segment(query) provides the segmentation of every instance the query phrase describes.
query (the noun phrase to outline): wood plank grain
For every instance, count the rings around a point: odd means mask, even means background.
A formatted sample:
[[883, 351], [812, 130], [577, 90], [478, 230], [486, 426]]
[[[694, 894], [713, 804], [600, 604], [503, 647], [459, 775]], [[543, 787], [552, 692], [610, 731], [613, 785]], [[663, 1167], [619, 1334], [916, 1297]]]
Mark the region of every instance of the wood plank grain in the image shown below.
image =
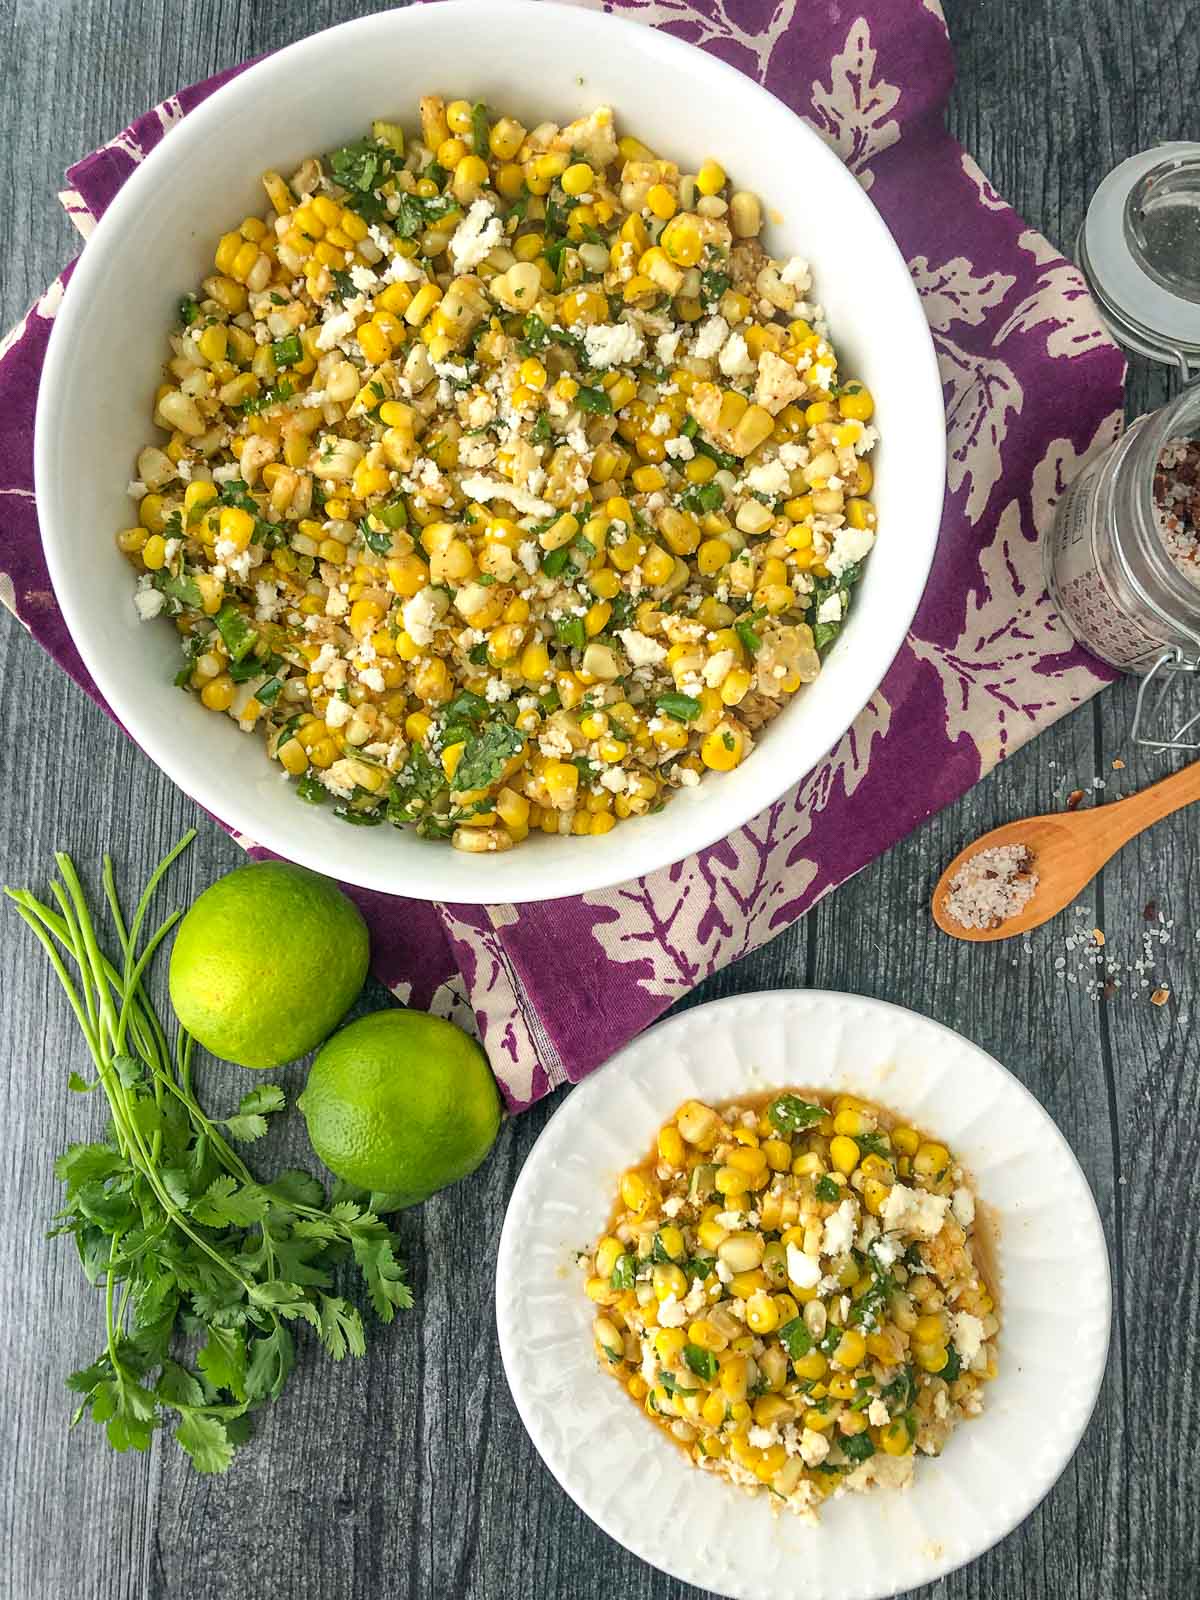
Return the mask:
[[[0, 956], [13, 1063], [0, 1084], [0, 1114], [9, 1133], [0, 1162], [6, 1213], [0, 1260], [20, 1314], [0, 1354], [5, 1460], [0, 1476], [0, 1587], [20, 1600], [377, 1600], [510, 1600], [530, 1592], [570, 1600], [680, 1600], [698, 1592], [653, 1571], [611, 1543], [560, 1492], [535, 1455], [507, 1393], [495, 1344], [491, 1268], [506, 1195], [554, 1102], [508, 1124], [482, 1173], [403, 1220], [419, 1306], [373, 1340], [369, 1361], [336, 1367], [306, 1347], [301, 1372], [231, 1476], [198, 1479], [165, 1441], [146, 1458], [113, 1457], [90, 1429], [69, 1436], [63, 1374], [94, 1352], [98, 1309], [65, 1244], [40, 1237], [58, 1198], [50, 1161], [95, 1112], [63, 1089], [79, 1047], [49, 972], [7, 925]], [[1007, 1062], [1058, 1120], [1094, 1186], [1114, 1253], [1118, 1296], [1113, 1365], [1095, 1417], [1073, 1466], [1028, 1523], [977, 1564], [936, 1586], [940, 1600], [1008, 1600], [1028, 1595], [1181, 1600], [1195, 1593], [1200, 1554], [1190, 1461], [1198, 1418], [1196, 1213], [1198, 1184], [1194, 928], [1200, 915], [1194, 827], [1183, 817], [1163, 825], [1108, 868], [1093, 903], [1114, 952], [1140, 950], [1142, 904], [1153, 893], [1177, 925], [1161, 966], [1179, 997], [1160, 1012], [1127, 989], [1101, 1007], [1054, 970], [1065, 940], [1057, 923], [1032, 936], [1031, 949], [967, 951], [929, 926], [924, 902], [941, 866], [969, 837], [1006, 818], [1059, 804], [1068, 789], [1101, 775], [1115, 792], [1160, 770], [1128, 751], [1129, 685], [1054, 729], [777, 940], [714, 977], [686, 1003], [761, 987], [812, 983], [898, 998], [956, 1027]], [[1200, 61], [1191, 5], [1159, 0], [1152, 18], [1115, 0], [947, 0], [960, 71], [949, 123], [1005, 195], [1055, 242], [1070, 244], [1091, 190], [1116, 159], [1156, 139], [1185, 136]], [[65, 165], [179, 84], [374, 7], [331, 0], [202, 0], [0, 1], [1, 36], [11, 39], [0, 146], [0, 319], [13, 320], [76, 246], [51, 197]], [[179, 897], [192, 895], [241, 856], [45, 659], [16, 626], [0, 625], [0, 748], [20, 754], [3, 801], [6, 879], [43, 884], [51, 850], [64, 845], [91, 863], [107, 847], [135, 879], [196, 819], [202, 833], [180, 873]], [[1139, 368], [1129, 387], [1134, 411], [1162, 403], [1164, 377]], [[303, 1154], [303, 1133], [293, 1120], [264, 1155]], [[236, 1092], [217, 1071], [203, 1085], [214, 1098]], [[1130, 763], [1117, 781], [1112, 756]]]

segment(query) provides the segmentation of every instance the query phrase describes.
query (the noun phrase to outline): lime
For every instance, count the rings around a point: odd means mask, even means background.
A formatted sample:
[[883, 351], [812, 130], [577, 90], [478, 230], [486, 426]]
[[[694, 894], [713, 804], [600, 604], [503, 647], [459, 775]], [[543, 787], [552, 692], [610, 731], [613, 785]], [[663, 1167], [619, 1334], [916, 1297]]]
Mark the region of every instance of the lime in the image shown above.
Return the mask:
[[369, 942], [366, 924], [354, 903], [329, 879], [289, 863], [270, 861], [237, 867], [203, 891], [182, 920], [176, 935], [169, 968], [170, 997], [181, 1023], [214, 1055], [248, 1068], [273, 1068], [308, 1053], [327, 1037], [360, 991], [367, 971]]
[[466, 1033], [447, 1021], [415, 1011], [392, 1008], [355, 1020], [330, 1038], [315, 1058], [299, 1103], [315, 1153], [334, 1174], [364, 1189], [388, 1192], [391, 1207], [415, 1204], [473, 1171], [484, 1159], [497, 1136], [501, 1109], [498, 1091], [483, 1051]]

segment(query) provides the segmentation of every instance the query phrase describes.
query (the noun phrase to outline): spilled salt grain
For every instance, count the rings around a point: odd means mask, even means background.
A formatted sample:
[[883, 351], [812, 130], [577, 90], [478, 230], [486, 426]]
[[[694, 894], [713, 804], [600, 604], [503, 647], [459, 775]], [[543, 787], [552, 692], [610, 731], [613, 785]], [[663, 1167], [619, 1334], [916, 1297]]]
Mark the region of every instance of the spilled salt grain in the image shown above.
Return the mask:
[[1020, 845], [1002, 845], [982, 850], [969, 858], [951, 878], [945, 908], [948, 915], [962, 926], [969, 928], [993, 929], [1017, 915], [1030, 900], [1038, 885], [1038, 876], [1032, 869], [1033, 859], [1029, 849]]

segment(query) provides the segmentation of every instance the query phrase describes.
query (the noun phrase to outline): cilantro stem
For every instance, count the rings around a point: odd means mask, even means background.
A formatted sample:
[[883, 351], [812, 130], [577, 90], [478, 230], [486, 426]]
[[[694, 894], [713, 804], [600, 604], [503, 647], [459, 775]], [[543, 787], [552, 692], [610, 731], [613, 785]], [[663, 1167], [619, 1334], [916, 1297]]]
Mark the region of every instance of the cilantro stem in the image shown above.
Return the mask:
[[[80, 880], [69, 855], [57, 851], [55, 859], [74, 905], [74, 915], [59, 883], [50, 885], [64, 913], [60, 920], [27, 891], [6, 891], [19, 905], [36, 907], [41, 921], [60, 939], [75, 959], [83, 979], [96, 987], [100, 1022], [95, 1032], [85, 1029], [123, 1152], [138, 1166], [168, 1218], [227, 1275], [251, 1295], [252, 1283], [232, 1266], [231, 1262], [198, 1233], [162, 1183], [156, 1164], [162, 1143], [158, 1135], [148, 1147], [132, 1115], [129, 1097], [112, 1060], [121, 1053], [127, 1029], [122, 1020], [131, 994], [126, 989], [120, 1018], [113, 1005], [112, 992], [122, 993], [122, 981], [116, 969], [100, 950]], [[190, 1110], [199, 1111], [189, 1096], [185, 1097], [158, 1060], [148, 1061], [153, 1077], [173, 1090]], [[51, 957], [70, 999], [75, 991], [56, 952]], [[150, 892], [143, 894], [133, 926], [140, 928]], [[157, 931], [154, 948], [177, 919], [177, 912]], [[195, 835], [194, 829], [167, 858], [168, 864]], [[73, 998], [73, 1008], [82, 1028], [85, 1022], [79, 1002]], [[132, 969], [139, 983], [145, 962], [137, 962]], [[156, 885], [165, 869], [156, 869], [149, 884]], [[223, 1143], [207, 1119], [200, 1115], [214, 1135], [214, 1143]], [[104, 1048], [106, 1032], [112, 1047], [111, 1055]], [[52, 950], [48, 940], [38, 932], [48, 952]]]
[[106, 1342], [110, 1360], [115, 1370], [119, 1370], [118, 1356], [116, 1342], [116, 1329], [113, 1310], [113, 1300], [115, 1284], [117, 1280], [115, 1267], [119, 1244], [123, 1235], [119, 1229], [113, 1233], [110, 1245], [108, 1270], [106, 1274], [105, 1297], [105, 1314]]
[[[146, 1449], [167, 1410], [177, 1412], [176, 1440], [201, 1472], [223, 1472], [245, 1434], [225, 1425], [280, 1393], [296, 1360], [290, 1321], [307, 1321], [333, 1359], [364, 1353], [361, 1313], [333, 1290], [341, 1260], [351, 1256], [382, 1322], [413, 1301], [389, 1228], [366, 1204], [344, 1199], [330, 1206], [322, 1186], [302, 1174], [286, 1174], [274, 1184], [259, 1183], [197, 1101], [192, 1084], [193, 1039], [180, 1027], [169, 1040], [145, 985], [149, 965], [182, 915], [174, 910], [145, 936], [151, 902], [164, 874], [195, 835], [190, 831], [156, 867], [127, 922], [110, 857], [102, 861], [104, 893], [120, 953], [105, 954], [74, 861], [62, 852], [45, 902], [28, 890], [4, 889], [45, 951], [88, 1046], [110, 1113], [110, 1128], [98, 1142], [71, 1144], [55, 1168], [68, 1193], [51, 1232], [75, 1235], [86, 1276], [104, 1294], [104, 1348], [97, 1361], [68, 1377], [69, 1387], [85, 1396], [71, 1425], [89, 1411], [115, 1450]], [[262, 1126], [261, 1112], [279, 1109], [284, 1097], [275, 1089], [244, 1095], [236, 1120]], [[194, 1372], [170, 1351], [179, 1327], [202, 1335]]]

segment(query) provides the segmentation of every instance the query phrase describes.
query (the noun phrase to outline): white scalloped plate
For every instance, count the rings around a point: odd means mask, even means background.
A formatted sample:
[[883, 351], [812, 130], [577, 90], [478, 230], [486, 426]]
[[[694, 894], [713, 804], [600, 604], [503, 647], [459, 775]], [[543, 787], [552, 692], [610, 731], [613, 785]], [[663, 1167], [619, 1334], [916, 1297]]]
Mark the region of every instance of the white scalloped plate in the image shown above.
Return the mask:
[[[735, 997], [691, 1010], [641, 1036], [569, 1095], [532, 1150], [510, 1200], [497, 1257], [497, 1317], [502, 1357], [517, 1408], [539, 1453], [564, 1490], [609, 1535], [648, 1562], [689, 1583], [740, 1600], [875, 1600], [929, 1582], [980, 1555], [1024, 1519], [1053, 1485], [1078, 1444], [1097, 1398], [1107, 1355], [1111, 1306], [1107, 1248], [1090, 1189], [1066, 1141], [1036, 1099], [996, 1060], [948, 1029], [895, 1005], [849, 995], [815, 991], [779, 991]], [[609, 1215], [619, 1173], [643, 1157], [659, 1125], [688, 1096], [719, 1100], [786, 1085], [862, 1093], [945, 1139], [976, 1180], [977, 1192], [996, 1219], [1001, 1314], [1000, 1376], [988, 1387], [984, 1414], [955, 1431], [941, 1459], [920, 1458], [911, 1490], [845, 1496], [827, 1503], [816, 1528], [695, 1469], [597, 1365], [576, 1253], [593, 1243]]]

